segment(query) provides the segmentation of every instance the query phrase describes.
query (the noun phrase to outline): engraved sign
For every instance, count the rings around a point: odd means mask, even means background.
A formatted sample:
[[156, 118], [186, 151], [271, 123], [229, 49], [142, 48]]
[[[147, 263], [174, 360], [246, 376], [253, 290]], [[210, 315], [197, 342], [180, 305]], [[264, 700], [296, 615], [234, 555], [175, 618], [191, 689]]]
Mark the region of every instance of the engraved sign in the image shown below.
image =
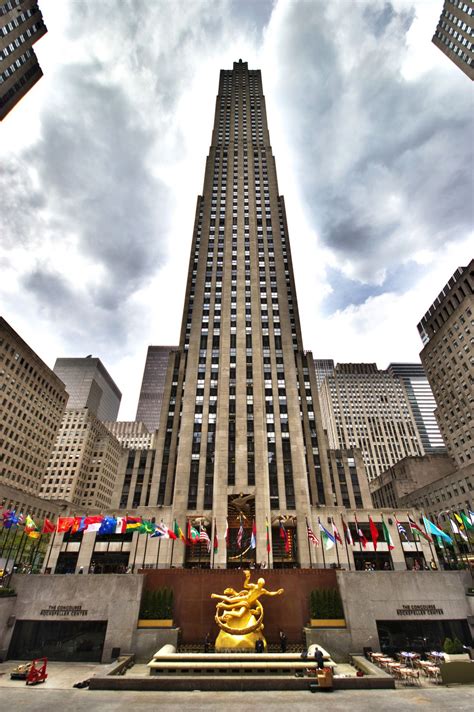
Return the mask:
[[49, 617], [54, 616], [58, 617], [67, 616], [71, 616], [82, 617], [87, 616], [88, 610], [82, 608], [82, 605], [51, 605], [47, 608], [40, 611], [40, 615]]
[[407, 605], [403, 605], [402, 608], [396, 610], [397, 615], [404, 616], [411, 616], [434, 615], [443, 615], [445, 611], [441, 608], [436, 607], [436, 605], [432, 604], [409, 604]]

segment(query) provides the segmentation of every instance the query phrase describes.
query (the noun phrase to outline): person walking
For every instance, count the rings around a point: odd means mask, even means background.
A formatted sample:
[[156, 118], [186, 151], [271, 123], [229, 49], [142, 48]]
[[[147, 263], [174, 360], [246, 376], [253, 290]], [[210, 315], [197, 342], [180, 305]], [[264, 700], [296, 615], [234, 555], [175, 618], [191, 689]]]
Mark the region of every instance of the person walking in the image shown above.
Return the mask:
[[279, 634], [280, 644], [280, 649], [282, 653], [285, 653], [287, 649], [287, 637], [283, 630], [280, 630]]

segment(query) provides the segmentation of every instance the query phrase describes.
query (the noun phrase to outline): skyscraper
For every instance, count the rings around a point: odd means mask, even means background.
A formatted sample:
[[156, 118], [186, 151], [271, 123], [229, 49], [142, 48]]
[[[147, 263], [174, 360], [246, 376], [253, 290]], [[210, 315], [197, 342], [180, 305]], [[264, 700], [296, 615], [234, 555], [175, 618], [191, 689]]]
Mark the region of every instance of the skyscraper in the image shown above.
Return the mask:
[[401, 380], [387, 371], [379, 370], [375, 363], [357, 363], [353, 364], [337, 364], [332, 375], [327, 375], [321, 386], [320, 393], [324, 425], [327, 430], [330, 448], [361, 448], [369, 481], [378, 476], [390, 466], [407, 456], [423, 455], [422, 444], [404, 386]]
[[102, 363], [99, 358], [88, 356], [84, 358], [58, 358], [54, 367], [54, 371], [64, 383], [69, 396], [67, 409], [77, 409], [88, 408], [100, 421], [111, 421], [116, 420], [120, 405], [121, 397], [121, 392]]
[[472, 328], [474, 305], [474, 259], [468, 266], [458, 268], [421, 320], [417, 327], [424, 346], [420, 356], [437, 404], [436, 415], [442, 435], [450, 455], [461, 468], [473, 463], [474, 421], [473, 417], [474, 403], [473, 389], [474, 375], [474, 358], [472, 342]]
[[443, 8], [432, 42], [455, 64], [472, 80], [474, 79], [474, 45], [473, 41], [474, 29], [474, 2], [470, 0], [445, 0]]
[[[189, 515], [206, 512], [223, 532], [229, 520], [231, 543], [244, 516], [247, 528], [255, 517], [257, 533], [257, 560], [266, 559], [266, 526], [280, 516], [293, 516], [300, 560], [306, 560], [307, 547], [305, 521], [312, 505], [327, 503], [331, 490], [312, 354], [303, 350], [284, 200], [278, 190], [276, 167], [271, 147], [260, 71], [250, 71], [246, 63], [239, 60], [230, 71], [221, 71], [211, 146], [206, 164], [203, 195], [198, 196], [179, 349], [172, 356], [170, 379], [165, 390], [166, 418], [160, 427], [154, 476], [150, 493], [150, 505], [172, 505], [174, 516], [182, 521]], [[225, 550], [220, 550], [215, 564], [225, 563]], [[245, 501], [245, 512], [239, 505]]]
[[160, 416], [170, 352], [176, 350], [178, 346], [149, 346], [146, 359], [136, 416], [136, 421], [143, 423], [151, 433], [158, 429], [160, 421]]
[[435, 416], [436, 403], [428, 380], [422, 365], [415, 363], [391, 363], [388, 367], [388, 372], [402, 380], [404, 384], [425, 454], [435, 454], [446, 450]]
[[29, 90], [43, 75], [32, 45], [45, 34], [47, 30], [37, 3], [33, 0], [9, 0], [5, 2], [0, 2], [0, 120], [2, 120]]

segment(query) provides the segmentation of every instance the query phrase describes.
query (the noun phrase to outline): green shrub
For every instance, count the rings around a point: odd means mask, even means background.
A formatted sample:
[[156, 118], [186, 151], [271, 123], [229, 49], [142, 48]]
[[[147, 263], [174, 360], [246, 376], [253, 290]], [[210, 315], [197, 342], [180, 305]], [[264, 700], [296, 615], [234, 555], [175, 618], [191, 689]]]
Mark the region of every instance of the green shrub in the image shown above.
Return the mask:
[[310, 594], [310, 609], [311, 617], [317, 619], [337, 619], [344, 618], [344, 614], [342, 602], [338, 589], [315, 589]]
[[5, 587], [6, 588], [0, 588], [0, 597], [9, 597], [16, 596], [16, 593], [14, 589]]
[[140, 610], [140, 618], [145, 620], [158, 619], [171, 619], [173, 616], [173, 591], [168, 588], [162, 588], [154, 591], [144, 591], [142, 598]]

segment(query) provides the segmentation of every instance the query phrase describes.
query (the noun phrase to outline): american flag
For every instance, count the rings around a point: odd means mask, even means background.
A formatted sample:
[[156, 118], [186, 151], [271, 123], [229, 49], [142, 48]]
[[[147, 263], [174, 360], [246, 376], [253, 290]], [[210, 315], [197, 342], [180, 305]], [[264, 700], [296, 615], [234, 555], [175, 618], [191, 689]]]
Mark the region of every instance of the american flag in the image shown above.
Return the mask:
[[399, 534], [399, 535], [404, 537], [405, 541], [408, 541], [408, 539], [406, 531], [404, 527], [398, 520], [394, 514], [394, 516], [395, 520]]
[[240, 523], [240, 526], [238, 531], [237, 540], [237, 545], [240, 550], [242, 547], [242, 543], [243, 539], [244, 531], [242, 523]]
[[199, 538], [200, 542], [205, 542], [207, 547], [207, 550], [210, 551], [211, 545], [210, 537], [209, 536], [206, 530], [201, 526], [199, 530]]
[[307, 535], [308, 539], [313, 545], [317, 546], [321, 545], [319, 540], [316, 536], [311, 528], [307, 522]]

